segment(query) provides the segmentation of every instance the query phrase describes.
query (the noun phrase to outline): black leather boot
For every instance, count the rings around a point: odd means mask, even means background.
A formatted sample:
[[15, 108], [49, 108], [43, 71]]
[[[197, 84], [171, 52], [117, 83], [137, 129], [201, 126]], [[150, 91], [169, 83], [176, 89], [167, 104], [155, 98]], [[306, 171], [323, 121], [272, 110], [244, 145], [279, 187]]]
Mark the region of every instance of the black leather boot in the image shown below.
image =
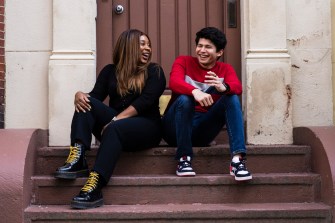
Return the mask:
[[88, 180], [84, 186], [81, 190], [78, 196], [77, 196], [72, 199], [71, 206], [72, 208], [83, 209], [93, 208], [98, 207], [103, 205], [103, 199], [102, 192], [101, 190], [104, 184], [104, 181], [101, 175], [94, 171], [92, 171], [89, 176]]
[[76, 143], [75, 142], [74, 146], [71, 146], [69, 155], [64, 165], [60, 167], [56, 170], [55, 175], [56, 178], [69, 179], [75, 179], [79, 177], [86, 177], [90, 174], [89, 173], [87, 162], [85, 156], [85, 149], [84, 145]]

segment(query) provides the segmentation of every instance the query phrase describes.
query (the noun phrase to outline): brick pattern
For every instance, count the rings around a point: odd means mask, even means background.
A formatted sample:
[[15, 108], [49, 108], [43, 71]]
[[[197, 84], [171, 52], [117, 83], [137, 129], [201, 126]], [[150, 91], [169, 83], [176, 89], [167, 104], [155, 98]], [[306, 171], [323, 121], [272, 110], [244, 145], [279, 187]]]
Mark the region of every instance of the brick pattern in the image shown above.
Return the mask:
[[0, 0], [0, 129], [3, 129], [5, 126], [4, 122], [5, 108], [5, 71], [6, 67], [5, 60], [5, 14], [5, 0]]

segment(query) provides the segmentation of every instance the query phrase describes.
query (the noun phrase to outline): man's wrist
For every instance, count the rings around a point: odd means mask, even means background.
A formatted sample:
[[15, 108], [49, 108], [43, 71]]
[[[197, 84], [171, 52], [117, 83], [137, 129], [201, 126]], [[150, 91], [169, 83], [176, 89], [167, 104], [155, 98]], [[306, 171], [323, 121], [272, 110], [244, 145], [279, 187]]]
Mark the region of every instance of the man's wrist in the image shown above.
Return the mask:
[[228, 85], [225, 83], [223, 83], [223, 84], [225, 88], [225, 93], [228, 89]]
[[222, 91], [220, 91], [218, 90], [220, 94], [225, 94], [229, 92], [230, 90], [230, 86], [228, 84], [224, 83], [222, 83], [223, 87]]
[[200, 90], [196, 88], [194, 89], [193, 89], [191, 93], [192, 93], [193, 97], [194, 95], [197, 91], [201, 91]]
[[226, 90], [223, 92], [227, 92], [226, 93], [230, 91], [230, 86], [228, 84], [224, 83], [222, 84], [225, 86]]
[[222, 93], [226, 91], [227, 89], [227, 87], [225, 83], [222, 83], [222, 86], [220, 90]]

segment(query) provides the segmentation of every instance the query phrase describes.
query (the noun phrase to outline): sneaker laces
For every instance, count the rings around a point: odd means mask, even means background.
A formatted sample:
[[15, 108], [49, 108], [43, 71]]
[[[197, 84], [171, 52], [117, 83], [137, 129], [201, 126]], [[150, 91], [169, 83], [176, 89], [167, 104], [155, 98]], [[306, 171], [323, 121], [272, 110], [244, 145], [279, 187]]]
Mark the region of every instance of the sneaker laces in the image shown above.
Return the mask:
[[188, 167], [191, 166], [191, 163], [188, 161], [184, 161], [180, 164], [184, 167]]
[[88, 179], [86, 183], [81, 190], [81, 191], [85, 192], [89, 192], [94, 190], [97, 187], [99, 179], [99, 175], [98, 173], [93, 171], [94, 172], [91, 172]]
[[75, 162], [79, 159], [81, 151], [80, 153], [80, 151], [79, 147], [75, 146], [70, 146], [70, 152], [68, 157], [66, 161], [66, 163], [71, 163]]
[[190, 166], [191, 164], [191, 158], [188, 156], [184, 156], [180, 158], [179, 161], [179, 165], [183, 165], [184, 166], [185, 165]]
[[245, 165], [246, 161], [247, 160], [244, 159], [240, 160], [240, 161], [237, 167], [237, 171], [246, 170], [247, 170], [246, 166]]
[[182, 157], [179, 162], [179, 167], [186, 168], [191, 167], [191, 161], [188, 160], [188, 157]]

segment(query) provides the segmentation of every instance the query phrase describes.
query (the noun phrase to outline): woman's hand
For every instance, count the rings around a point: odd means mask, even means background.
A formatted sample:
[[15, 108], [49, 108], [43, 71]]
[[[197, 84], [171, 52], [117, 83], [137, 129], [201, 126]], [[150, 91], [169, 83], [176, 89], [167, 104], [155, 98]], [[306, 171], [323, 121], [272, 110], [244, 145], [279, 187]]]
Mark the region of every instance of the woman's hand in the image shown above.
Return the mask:
[[210, 74], [205, 76], [206, 79], [205, 82], [206, 83], [211, 86], [214, 86], [215, 87], [217, 91], [222, 92], [226, 91], [227, 90], [225, 86], [222, 82], [222, 78], [221, 80], [214, 72], [210, 71], [206, 73]]
[[75, 107], [75, 110], [78, 112], [82, 111], [83, 112], [90, 111], [91, 107], [89, 103], [91, 101], [88, 99], [89, 95], [80, 91], [78, 91], [75, 95], [74, 103]]

